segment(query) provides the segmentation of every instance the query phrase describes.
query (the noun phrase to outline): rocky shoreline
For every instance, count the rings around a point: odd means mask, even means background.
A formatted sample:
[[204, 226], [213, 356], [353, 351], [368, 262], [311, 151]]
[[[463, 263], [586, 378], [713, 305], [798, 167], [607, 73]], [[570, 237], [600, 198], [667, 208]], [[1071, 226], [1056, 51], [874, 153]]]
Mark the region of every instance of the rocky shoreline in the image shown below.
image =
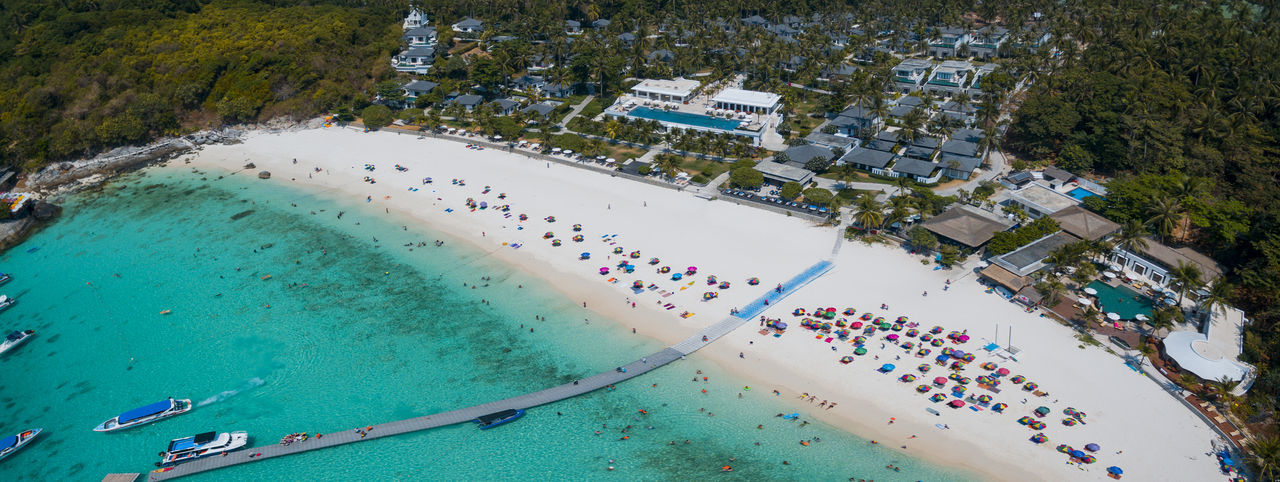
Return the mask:
[[167, 137], [143, 146], [127, 146], [119, 147], [90, 158], [51, 164], [36, 172], [23, 175], [15, 191], [33, 192], [39, 200], [33, 206], [30, 214], [16, 219], [0, 221], [0, 252], [20, 243], [36, 230], [57, 217], [62, 209], [55, 204], [60, 196], [100, 185], [118, 175], [172, 159], [192, 151], [198, 151], [206, 144], [235, 143], [248, 131], [279, 132], [321, 127], [325, 121], [319, 118], [302, 121], [280, 118], [260, 124], [233, 126], [201, 131], [180, 137]]

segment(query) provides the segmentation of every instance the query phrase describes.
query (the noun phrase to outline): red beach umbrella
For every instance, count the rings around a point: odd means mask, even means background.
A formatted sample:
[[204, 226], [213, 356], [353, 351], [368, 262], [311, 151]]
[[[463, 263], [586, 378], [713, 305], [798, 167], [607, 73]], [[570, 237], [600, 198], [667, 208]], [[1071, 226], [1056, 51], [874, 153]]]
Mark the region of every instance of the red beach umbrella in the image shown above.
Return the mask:
[[947, 379], [943, 377], [937, 377], [934, 379], [934, 383], [938, 385], [944, 385], [947, 383]]

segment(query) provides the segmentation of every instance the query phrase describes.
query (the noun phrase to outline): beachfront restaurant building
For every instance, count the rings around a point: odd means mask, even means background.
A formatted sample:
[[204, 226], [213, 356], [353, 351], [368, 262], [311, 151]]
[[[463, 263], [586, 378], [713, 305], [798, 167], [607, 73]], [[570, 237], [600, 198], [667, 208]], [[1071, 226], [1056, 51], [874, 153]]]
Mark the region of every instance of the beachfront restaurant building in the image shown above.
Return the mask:
[[643, 80], [631, 88], [633, 95], [638, 98], [661, 102], [686, 103], [694, 96], [700, 85], [699, 81], [678, 78], [669, 80], [647, 79]]
[[941, 240], [974, 251], [979, 249], [992, 239], [995, 233], [1006, 231], [1014, 225], [1012, 221], [969, 205], [958, 204], [944, 212], [923, 222], [921, 226], [939, 236]]
[[733, 88], [728, 88], [719, 92], [711, 99], [715, 108], [739, 112], [744, 112], [769, 115], [777, 111], [780, 106], [781, 96], [777, 94]]

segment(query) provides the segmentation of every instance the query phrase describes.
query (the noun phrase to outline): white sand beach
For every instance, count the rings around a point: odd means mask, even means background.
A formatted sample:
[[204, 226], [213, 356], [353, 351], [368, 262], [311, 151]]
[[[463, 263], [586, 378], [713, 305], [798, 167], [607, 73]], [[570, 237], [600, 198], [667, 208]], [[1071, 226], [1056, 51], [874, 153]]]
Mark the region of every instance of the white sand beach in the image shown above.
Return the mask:
[[[1191, 412], [1119, 358], [1096, 347], [1081, 348], [1071, 329], [1028, 312], [979, 286], [973, 273], [937, 271], [897, 248], [843, 241], [833, 270], [764, 313], [791, 325], [782, 337], [762, 336], [756, 322], [750, 323], [699, 353], [755, 382], [751, 397], [771, 396], [775, 388], [807, 417], [820, 419], [916, 457], [965, 468], [997, 480], [1090, 480], [1107, 478], [1106, 467], [1120, 465], [1131, 480], [1213, 480], [1222, 478], [1210, 450], [1215, 434]], [[212, 145], [179, 159], [175, 165], [255, 174], [262, 169], [272, 172], [271, 183], [307, 186], [353, 201], [367, 200], [371, 212], [416, 219], [540, 276], [589, 309], [664, 342], [679, 341], [830, 255], [838, 237], [837, 229], [729, 202], [704, 200], [681, 192], [495, 149], [473, 150], [454, 140], [329, 128], [272, 134], [257, 132], [235, 145]], [[976, 353], [977, 360], [963, 371], [967, 378], [985, 374], [977, 365], [990, 360], [1038, 384], [1048, 395], [1040, 398], [1005, 380], [998, 395], [969, 384], [969, 393], [987, 393], [1009, 406], [1003, 413], [948, 408], [914, 389], [948, 371], [938, 365], [923, 375], [915, 367], [932, 361], [942, 348], [922, 359], [894, 345], [881, 348], [883, 333], [876, 333], [866, 345], [869, 352], [846, 365], [837, 361], [854, 350], [850, 342], [816, 340], [790, 312], [827, 306], [873, 313], [890, 321], [905, 315], [923, 331], [935, 325], [968, 333], [972, 340], [955, 348]], [[1096, 463], [1076, 466], [1054, 448], [1062, 442], [1080, 450], [1089, 442], [1100, 444]], [[1022, 350], [1015, 361], [995, 358], [979, 349], [997, 333], [1002, 346], [1012, 326], [1013, 344]], [[1043, 419], [1048, 442], [1038, 445], [1028, 440], [1036, 431], [1015, 422], [1041, 405], [1052, 409]], [[678, 282], [654, 271], [663, 265], [676, 272], [695, 265], [699, 273]], [[634, 250], [641, 251], [633, 274], [618, 274], [617, 263]], [[1069, 406], [1087, 413], [1086, 423], [1068, 427], [1061, 423]], [[804, 392], [839, 404], [830, 411], [797, 399]], [[464, 203], [468, 198], [489, 203], [489, 209], [471, 211]], [[706, 284], [707, 274], [732, 284], [727, 290]], [[897, 381], [906, 372], [920, 377], [913, 384]], [[883, 362], [898, 366], [891, 374], [877, 372]], [[657, 289], [631, 290], [636, 279]], [[550, 230], [561, 243], [557, 248], [543, 235]], [[509, 218], [493, 207], [510, 204]], [[708, 291], [720, 294], [716, 300], [702, 300]], [[747, 286], [750, 277], [759, 277], [759, 286]], [[591, 260], [579, 260], [581, 252], [591, 252]]]

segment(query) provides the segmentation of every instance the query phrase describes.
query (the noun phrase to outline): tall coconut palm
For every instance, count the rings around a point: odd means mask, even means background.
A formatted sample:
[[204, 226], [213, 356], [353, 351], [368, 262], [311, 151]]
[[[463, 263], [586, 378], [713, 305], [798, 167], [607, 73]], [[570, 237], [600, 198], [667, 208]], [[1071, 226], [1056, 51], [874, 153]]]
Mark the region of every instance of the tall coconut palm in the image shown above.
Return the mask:
[[1148, 244], [1145, 238], [1146, 234], [1146, 228], [1143, 223], [1136, 219], [1128, 219], [1122, 226], [1120, 231], [1115, 235], [1114, 240], [1115, 246], [1131, 253], [1136, 253], [1147, 248]]
[[1225, 315], [1229, 306], [1228, 302], [1233, 293], [1235, 287], [1224, 278], [1220, 277], [1209, 284], [1207, 290], [1207, 294], [1198, 301], [1198, 305], [1201, 310], [1205, 312], [1206, 317], [1211, 317], [1215, 309]]
[[1185, 263], [1179, 259], [1176, 266], [1169, 273], [1170, 277], [1177, 285], [1176, 289], [1179, 295], [1178, 302], [1180, 306], [1186, 294], [1194, 291], [1203, 285], [1201, 278], [1202, 274], [1200, 268], [1194, 264]]
[[1172, 235], [1182, 221], [1185, 211], [1180, 201], [1174, 198], [1165, 196], [1154, 199], [1149, 209], [1150, 215], [1148, 223], [1152, 225], [1158, 235], [1160, 235], [1162, 242]]
[[884, 220], [883, 207], [875, 198], [871, 193], [864, 193], [855, 203], [854, 221], [865, 229], [875, 229], [879, 227]]
[[1062, 296], [1066, 293], [1066, 286], [1056, 278], [1052, 278], [1035, 285], [1036, 290], [1042, 295], [1042, 305], [1049, 307], [1055, 306], [1060, 301]]
[[1261, 480], [1275, 480], [1280, 474], [1280, 439], [1275, 436], [1265, 436], [1256, 438], [1248, 442], [1250, 457], [1259, 474]]

